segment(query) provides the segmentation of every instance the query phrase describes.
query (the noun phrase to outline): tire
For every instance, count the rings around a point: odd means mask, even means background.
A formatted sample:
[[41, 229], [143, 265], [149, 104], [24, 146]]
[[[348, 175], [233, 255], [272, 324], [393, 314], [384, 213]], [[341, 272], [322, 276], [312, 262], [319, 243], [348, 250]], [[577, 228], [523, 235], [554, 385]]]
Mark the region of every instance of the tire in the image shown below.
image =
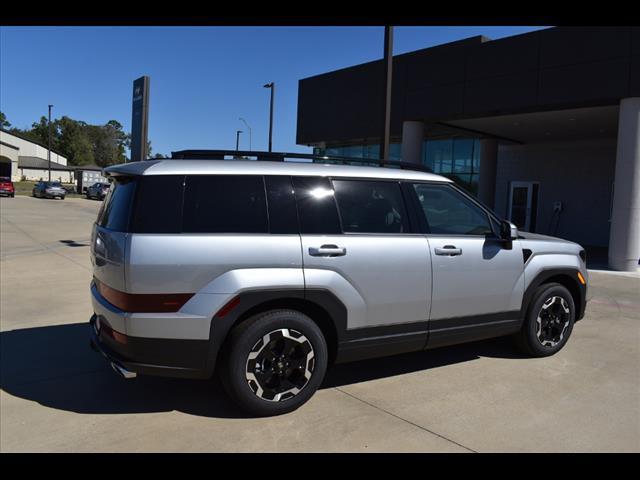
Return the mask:
[[[226, 342], [222, 353], [219, 373], [224, 387], [230, 398], [237, 403], [242, 410], [256, 416], [270, 416], [283, 414], [295, 410], [309, 400], [323, 381], [327, 366], [328, 355], [326, 341], [319, 327], [307, 316], [295, 310], [280, 309], [265, 312], [252, 316], [233, 329]], [[279, 354], [282, 350], [294, 352], [289, 356], [279, 360], [274, 360], [273, 353]]]
[[574, 301], [572, 296], [566, 287], [557, 283], [542, 284], [536, 291], [531, 301], [521, 330], [515, 336], [516, 345], [526, 354], [535, 357], [544, 357], [552, 355], [561, 350], [567, 342], [572, 332], [576, 313]]

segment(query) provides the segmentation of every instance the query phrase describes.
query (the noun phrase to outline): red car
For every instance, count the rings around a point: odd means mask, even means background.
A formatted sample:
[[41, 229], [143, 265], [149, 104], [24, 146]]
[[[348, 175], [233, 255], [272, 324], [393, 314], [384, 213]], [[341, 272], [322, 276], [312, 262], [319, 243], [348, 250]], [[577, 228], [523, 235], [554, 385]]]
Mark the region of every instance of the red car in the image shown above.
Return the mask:
[[0, 177], [0, 195], [6, 195], [12, 197], [16, 196], [15, 195], [15, 191], [13, 183], [10, 177]]

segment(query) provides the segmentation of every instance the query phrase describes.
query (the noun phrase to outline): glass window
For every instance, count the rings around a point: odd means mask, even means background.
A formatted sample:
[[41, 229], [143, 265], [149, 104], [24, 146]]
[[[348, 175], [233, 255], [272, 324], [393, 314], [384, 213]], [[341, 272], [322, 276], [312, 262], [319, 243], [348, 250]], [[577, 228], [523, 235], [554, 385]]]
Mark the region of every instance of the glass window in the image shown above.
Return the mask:
[[458, 139], [454, 139], [453, 148], [453, 173], [470, 173], [471, 168], [473, 145], [473, 139], [456, 138]]
[[159, 175], [155, 176], [142, 176], [139, 183], [132, 223], [132, 233], [177, 233], [181, 232], [182, 212], [182, 203], [184, 176], [166, 175]]
[[301, 234], [337, 234], [341, 233], [338, 214], [334, 198], [334, 191], [328, 179], [320, 177], [293, 177], [293, 184], [298, 210]]
[[268, 223], [266, 206], [264, 181], [262, 176], [234, 175], [195, 175], [186, 177], [184, 197], [183, 231], [191, 233], [268, 233]]
[[422, 184], [414, 184], [415, 190], [426, 217], [430, 232], [434, 234], [469, 235], [484, 235], [492, 233], [488, 216], [482, 209], [453, 188], [446, 185]]
[[127, 232], [128, 228], [131, 205], [137, 182], [134, 177], [116, 177], [100, 209], [97, 222], [101, 226], [116, 231], [123, 232]]
[[299, 233], [295, 197], [290, 176], [266, 176], [265, 180], [269, 213], [269, 221], [270, 233], [280, 234]]
[[438, 140], [430, 140], [426, 142], [425, 154], [425, 164], [429, 167], [436, 173], [451, 173], [453, 152], [453, 139]]
[[344, 232], [372, 233], [400, 233], [408, 231], [407, 217], [403, 201], [399, 183], [395, 182], [348, 180], [334, 180], [333, 184], [342, 222], [342, 228]]

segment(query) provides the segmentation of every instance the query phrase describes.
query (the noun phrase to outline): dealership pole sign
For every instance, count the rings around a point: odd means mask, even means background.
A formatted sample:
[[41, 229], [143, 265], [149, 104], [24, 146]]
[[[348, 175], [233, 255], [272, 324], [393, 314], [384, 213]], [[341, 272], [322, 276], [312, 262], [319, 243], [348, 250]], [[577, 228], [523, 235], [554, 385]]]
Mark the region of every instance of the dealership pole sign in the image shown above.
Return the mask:
[[131, 142], [131, 161], [139, 161], [146, 160], [148, 156], [147, 146], [148, 144], [148, 114], [149, 98], [150, 78], [146, 75], [135, 80], [133, 84], [132, 119]]

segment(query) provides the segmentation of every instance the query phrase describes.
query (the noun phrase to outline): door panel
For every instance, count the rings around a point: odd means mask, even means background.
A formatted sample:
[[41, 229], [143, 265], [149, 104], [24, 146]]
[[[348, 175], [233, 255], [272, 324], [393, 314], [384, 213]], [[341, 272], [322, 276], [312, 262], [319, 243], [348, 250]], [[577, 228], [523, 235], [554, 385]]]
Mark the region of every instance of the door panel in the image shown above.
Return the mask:
[[473, 319], [465, 318], [458, 323], [449, 321], [442, 323], [442, 319], [485, 316], [482, 321], [491, 321], [490, 314], [519, 310], [524, 286], [522, 249], [519, 241], [505, 242], [495, 237], [495, 226], [486, 211], [469, 196], [449, 184], [414, 184], [413, 190], [429, 232], [427, 236], [431, 253], [433, 276], [432, 301], [429, 328], [430, 332], [442, 328], [453, 328], [473, 323]]
[[[431, 264], [427, 239], [420, 235], [345, 235], [302, 235], [303, 259], [304, 269], [324, 269], [334, 271], [340, 275], [358, 292], [365, 302], [366, 315], [349, 316], [347, 328], [379, 326], [428, 320], [431, 288]], [[318, 252], [324, 245], [326, 253]]]
[[[505, 244], [497, 240], [482, 237], [444, 236], [429, 236], [429, 243], [432, 253], [433, 277], [433, 290], [430, 329], [438, 329], [438, 319], [472, 316], [510, 311], [519, 310], [524, 286], [522, 249], [519, 241], [514, 241], [511, 249], [505, 248]], [[435, 254], [438, 249], [446, 250], [450, 246], [460, 250], [460, 254], [454, 255]]]

